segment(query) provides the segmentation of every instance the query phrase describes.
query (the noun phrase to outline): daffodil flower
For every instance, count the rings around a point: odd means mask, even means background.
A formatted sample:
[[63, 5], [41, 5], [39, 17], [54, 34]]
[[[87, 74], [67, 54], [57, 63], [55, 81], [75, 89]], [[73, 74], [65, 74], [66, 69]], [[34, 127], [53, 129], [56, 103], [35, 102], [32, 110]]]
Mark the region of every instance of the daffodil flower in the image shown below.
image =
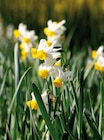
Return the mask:
[[47, 58], [44, 63], [43, 63], [39, 66], [38, 73], [40, 77], [46, 79], [51, 72], [52, 68], [52, 67], [56, 62], [56, 60], [51, 58]]
[[[28, 101], [27, 100], [26, 105], [33, 110], [38, 110], [39, 108], [36, 100], [33, 92], [31, 94], [32, 98], [33, 99]], [[48, 95], [47, 91], [44, 91], [41, 96], [44, 104], [46, 108], [47, 112], [48, 110]]]
[[92, 51], [92, 58], [94, 59], [102, 55], [104, 56], [104, 46], [100, 46], [97, 51], [95, 50]]
[[22, 36], [24, 36], [25, 32], [27, 28], [27, 26], [25, 24], [21, 23], [20, 23], [17, 30], [16, 28], [14, 31], [15, 32], [13, 32], [15, 37], [21, 40]]
[[47, 25], [49, 26], [44, 28], [44, 32], [47, 37], [48, 42], [53, 43], [51, 42], [58, 41], [56, 42], [61, 44], [61, 36], [64, 32], [66, 29], [63, 25], [63, 23], [64, 25], [66, 21], [64, 20], [63, 20], [59, 22], [55, 22], [57, 21], [52, 22], [52, 20], [48, 20]]
[[54, 76], [53, 85], [59, 88], [61, 87], [64, 81], [72, 81], [72, 72], [70, 71], [63, 71], [61, 67], [55, 67], [54, 65], [52, 73], [53, 78]]
[[48, 36], [60, 35], [64, 34], [62, 33], [67, 29], [62, 25], [65, 24], [66, 21], [64, 20], [63, 20], [59, 22], [54, 22], [56, 21], [52, 22], [52, 20], [48, 20], [47, 25], [48, 23], [48, 27], [44, 28], [44, 33]]
[[104, 56], [99, 56], [97, 60], [94, 64], [94, 69], [99, 71], [104, 72]]
[[60, 57], [61, 54], [60, 53], [61, 49], [62, 51], [61, 46], [56, 46], [56, 41], [53, 42], [50, 47], [48, 45], [45, 39], [41, 39], [37, 49], [36, 48], [32, 48], [31, 51], [33, 59], [34, 58], [39, 58], [41, 60], [45, 60], [47, 58], [51, 58], [55, 59], [59, 57]]
[[96, 60], [94, 64], [94, 69], [99, 71], [104, 72], [104, 46], [100, 46], [97, 50], [98, 51], [94, 50], [92, 52], [92, 58]]

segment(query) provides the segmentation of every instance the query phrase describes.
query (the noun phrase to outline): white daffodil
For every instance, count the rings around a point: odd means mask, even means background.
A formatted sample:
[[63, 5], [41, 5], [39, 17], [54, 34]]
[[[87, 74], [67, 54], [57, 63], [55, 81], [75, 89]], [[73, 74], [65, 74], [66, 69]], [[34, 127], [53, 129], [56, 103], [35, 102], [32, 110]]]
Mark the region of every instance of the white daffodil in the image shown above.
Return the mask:
[[[33, 92], [31, 93], [32, 99], [32, 100], [26, 102], [26, 105], [33, 110], [38, 110], [39, 108], [36, 100]], [[47, 91], [44, 91], [41, 96], [44, 104], [46, 108], [47, 112], [48, 110], [48, 95]]]
[[20, 40], [21, 40], [21, 39], [24, 35], [27, 29], [27, 26], [25, 24], [21, 23], [20, 23], [17, 30], [16, 28], [14, 31], [14, 36]]
[[56, 62], [56, 60], [55, 59], [47, 58], [44, 63], [43, 63], [39, 66], [38, 73], [40, 77], [46, 79], [51, 72], [52, 68], [52, 67]]
[[103, 55], [104, 57], [104, 46], [100, 46], [97, 51], [97, 56]]
[[52, 71], [52, 75], [55, 79], [53, 81], [54, 86], [59, 87], [61, 87], [64, 81], [72, 81], [72, 72], [70, 71], [66, 71], [64, 72], [61, 67], [56, 67], [54, 66]]
[[100, 46], [97, 50], [98, 51], [94, 50], [92, 52], [92, 57], [93, 59], [97, 58], [102, 55], [103, 57], [104, 55], [104, 46]]
[[60, 55], [61, 47], [62, 46], [56, 46], [56, 41], [55, 41], [50, 45], [52, 46], [48, 46], [48, 45], [45, 39], [41, 39], [37, 49], [36, 48], [32, 48], [31, 50], [33, 58], [39, 58], [40, 60], [44, 60], [49, 57], [50, 58], [56, 59], [60, 57], [61, 53]]
[[30, 43], [35, 43], [35, 41], [36, 41], [38, 37], [35, 35], [35, 31], [31, 30], [32, 31], [25, 31], [25, 33], [22, 39], [22, 42], [29, 44]]
[[48, 20], [47, 25], [49, 26], [45, 28], [44, 27], [44, 32], [46, 35], [47, 36], [47, 40], [51, 43], [56, 40], [58, 43], [61, 43], [60, 38], [62, 34], [63, 34], [66, 29], [63, 25], [63, 23], [64, 25], [66, 21], [64, 20], [63, 20], [59, 22], [52, 22], [52, 20]]
[[62, 25], [65, 24], [66, 21], [64, 20], [63, 20], [59, 22], [52, 22], [52, 20], [48, 20], [47, 25], [48, 23], [48, 27], [45, 28], [44, 31], [47, 36], [61, 35], [63, 34], [63, 32], [67, 29]]
[[104, 46], [100, 46], [97, 50], [98, 51], [94, 50], [92, 52], [92, 58], [96, 60], [94, 64], [94, 69], [99, 71], [104, 72]]
[[99, 65], [100, 66], [104, 66], [104, 56], [99, 56], [97, 60], [97, 62]]

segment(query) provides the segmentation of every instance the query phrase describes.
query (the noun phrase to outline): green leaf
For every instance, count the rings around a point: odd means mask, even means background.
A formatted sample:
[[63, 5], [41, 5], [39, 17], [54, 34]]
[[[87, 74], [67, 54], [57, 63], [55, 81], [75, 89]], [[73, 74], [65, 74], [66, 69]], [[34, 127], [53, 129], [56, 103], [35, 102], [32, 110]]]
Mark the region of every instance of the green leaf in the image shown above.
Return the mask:
[[9, 69], [6, 70], [8, 71], [6, 71], [1, 85], [0, 92], [0, 96], [1, 96], [4, 88], [7, 76], [8, 72]]
[[82, 70], [81, 69], [80, 83], [80, 88], [79, 101], [79, 139], [82, 139], [82, 133], [83, 119], [83, 89], [84, 85], [83, 87], [84, 83], [83, 76], [84, 75], [84, 71]]
[[24, 73], [19, 81], [18, 85], [15, 92], [10, 105], [8, 111], [8, 112], [10, 115], [13, 105], [14, 102], [19, 89], [22, 82], [24, 78], [27, 74], [31, 68], [30, 66]]
[[37, 102], [43, 118], [44, 119], [47, 126], [50, 132], [50, 133], [54, 140], [59, 140], [58, 134], [56, 132], [52, 124], [48, 114], [46, 110], [45, 106], [41, 97], [41, 94], [40, 94], [38, 89], [36, 85], [33, 83], [34, 94]]
[[75, 138], [72, 132], [74, 124], [75, 117], [76, 111], [75, 105], [72, 109], [71, 113], [70, 114], [70, 118], [69, 116], [67, 123], [66, 121], [65, 131], [66, 131], [63, 135], [63, 136], [62, 140], [67, 139], [68, 139], [68, 135], [69, 136], [73, 139], [71, 140], [75, 140]]
[[93, 119], [90, 118], [89, 115], [85, 109], [84, 113], [87, 121], [91, 129], [96, 140], [102, 140], [102, 139], [99, 133], [96, 125], [93, 120]]

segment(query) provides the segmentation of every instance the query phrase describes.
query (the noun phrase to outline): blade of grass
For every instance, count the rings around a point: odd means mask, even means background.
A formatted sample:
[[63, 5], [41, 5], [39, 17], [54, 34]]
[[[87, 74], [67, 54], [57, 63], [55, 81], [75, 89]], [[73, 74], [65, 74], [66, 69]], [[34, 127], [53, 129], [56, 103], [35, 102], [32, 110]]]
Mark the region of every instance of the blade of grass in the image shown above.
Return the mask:
[[87, 67], [85, 72], [84, 75], [84, 81], [86, 79], [90, 72], [93, 67], [95, 60], [93, 60], [89, 67]]
[[103, 79], [103, 83], [102, 96], [102, 124], [101, 122], [102, 126], [102, 138], [104, 138], [104, 81]]
[[10, 115], [13, 105], [14, 102], [19, 89], [22, 82], [24, 78], [27, 74], [31, 68], [30, 66], [24, 73], [19, 81], [18, 85], [16, 89], [13, 97], [10, 105], [8, 109], [8, 112]]
[[33, 116], [32, 115], [32, 111], [30, 109], [30, 118], [31, 124], [33, 128], [34, 135], [35, 139], [39, 139], [40, 138], [40, 134], [36, 127], [35, 123], [34, 122]]
[[[15, 79], [15, 88], [16, 90], [20, 77], [20, 64], [19, 60], [18, 47], [18, 42], [17, 42], [14, 47], [14, 65]], [[17, 97], [17, 103], [18, 105], [20, 100], [19, 99], [20, 94], [18, 90]]]
[[8, 69], [6, 70], [8, 71], [6, 71], [1, 85], [0, 92], [0, 96], [1, 96], [4, 88], [7, 76], [8, 72], [10, 68]]
[[62, 136], [63, 134], [62, 126], [61, 125], [60, 120], [58, 116], [56, 116], [55, 123], [55, 127], [57, 132], [59, 132], [59, 135]]
[[76, 110], [75, 106], [74, 106], [71, 111], [70, 116], [68, 119], [67, 124], [66, 122], [66, 126], [67, 130], [69, 127], [71, 131], [73, 130], [74, 122], [75, 118]]
[[69, 136], [71, 139], [72, 140], [76, 140], [76, 139], [71, 130], [70, 131], [70, 127], [67, 131], [67, 132], [64, 133], [62, 140], [67, 140]]
[[70, 84], [71, 82], [71, 85], [73, 92], [74, 97], [76, 105], [76, 110], [78, 114], [78, 100], [77, 96], [73, 82], [71, 80]]
[[10, 105], [8, 109], [8, 115], [6, 127], [6, 130], [8, 132], [7, 130], [10, 129], [8, 127], [11, 113], [11, 111], [13, 107], [14, 102], [16, 98], [16, 96], [20, 87], [21, 84], [24, 78], [27, 74], [31, 68], [30, 66], [24, 73], [21, 78], [19, 82], [13, 97]]
[[15, 77], [15, 90], [17, 86], [19, 81], [20, 76], [19, 67], [19, 62], [18, 49], [18, 43], [16, 43], [14, 47], [14, 63]]
[[82, 69], [80, 79], [80, 88], [79, 101], [79, 139], [82, 140], [82, 132], [83, 118], [83, 91], [84, 83], [83, 78], [84, 72]]
[[70, 136], [72, 140], [75, 140], [75, 138], [72, 133], [73, 128], [74, 124], [75, 117], [76, 111], [75, 105], [72, 109], [71, 114], [70, 112], [70, 117], [69, 117], [67, 122], [66, 123], [65, 129], [66, 131], [63, 135], [63, 136], [62, 140], [67, 139], [68, 139], [68, 134]]
[[93, 120], [93, 119], [90, 118], [89, 115], [86, 110], [84, 110], [84, 114], [87, 121], [93, 133], [93, 136], [98, 140], [102, 140], [101, 136], [98, 131], [97, 127]]
[[100, 105], [100, 109], [99, 112], [100, 110], [99, 115], [99, 132], [102, 136], [103, 138], [104, 132], [104, 83], [103, 76], [101, 76], [102, 83], [101, 81], [100, 86], [100, 92], [101, 98]]
[[94, 121], [95, 121], [95, 117], [94, 113], [93, 104], [91, 97], [91, 93], [89, 92], [88, 92], [89, 104], [91, 109], [91, 113]]
[[44, 119], [49, 130], [51, 135], [54, 139], [55, 140], [59, 140], [58, 134], [56, 132], [51, 122], [48, 114], [45, 107], [41, 97], [41, 94], [40, 94], [38, 89], [36, 85], [33, 83], [33, 87], [35, 96], [37, 102], [43, 118]]

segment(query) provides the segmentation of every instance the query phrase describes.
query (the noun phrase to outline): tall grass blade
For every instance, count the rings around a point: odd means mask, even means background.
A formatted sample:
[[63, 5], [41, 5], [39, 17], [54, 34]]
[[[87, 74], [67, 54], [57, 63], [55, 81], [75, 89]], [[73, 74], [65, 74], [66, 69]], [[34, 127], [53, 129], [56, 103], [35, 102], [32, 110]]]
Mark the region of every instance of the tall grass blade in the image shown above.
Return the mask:
[[31, 68], [30, 66], [24, 73], [20, 79], [17, 87], [13, 97], [10, 105], [8, 111], [8, 113], [12, 113], [11, 112], [13, 106], [14, 100], [15, 102], [16, 96], [17, 94], [21, 84], [24, 78], [30, 70]]
[[93, 133], [93, 137], [94, 136], [96, 140], [102, 140], [101, 136], [98, 131], [97, 127], [94, 122], [89, 116], [89, 113], [88, 115], [85, 109], [84, 113], [87, 121]]
[[82, 69], [80, 79], [80, 88], [79, 101], [79, 139], [82, 140], [82, 132], [83, 118], [83, 93], [84, 81], [83, 80], [84, 72]]
[[0, 96], [1, 96], [4, 88], [7, 76], [9, 68], [5, 73], [1, 86], [0, 91]]
[[76, 105], [76, 109], [78, 113], [78, 100], [75, 88], [73, 82], [71, 80], [70, 84], [71, 82], [71, 85], [74, 97]]
[[58, 134], [56, 132], [51, 122], [48, 114], [45, 107], [41, 97], [41, 94], [40, 94], [38, 89], [34, 83], [33, 82], [33, 86], [35, 97], [37, 102], [43, 118], [44, 119], [47, 126], [50, 132], [50, 133], [54, 140], [59, 140]]
[[[15, 79], [15, 88], [16, 90], [20, 77], [20, 66], [19, 57], [18, 46], [18, 42], [17, 42], [14, 47], [14, 65]], [[19, 104], [19, 99], [20, 93], [18, 91], [17, 96], [17, 104]]]

